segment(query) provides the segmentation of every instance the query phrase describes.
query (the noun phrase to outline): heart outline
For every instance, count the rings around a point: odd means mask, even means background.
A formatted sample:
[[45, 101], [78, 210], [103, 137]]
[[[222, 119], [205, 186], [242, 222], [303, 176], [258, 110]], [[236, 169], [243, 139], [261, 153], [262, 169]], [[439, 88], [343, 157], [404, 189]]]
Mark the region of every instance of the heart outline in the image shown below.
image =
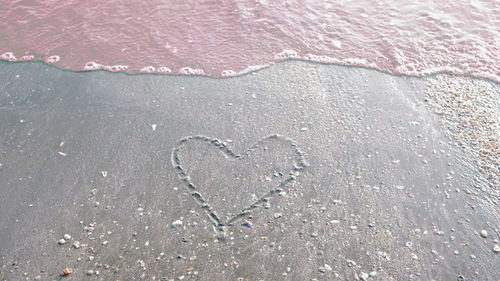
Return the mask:
[[[178, 172], [178, 176], [183, 182], [185, 187], [194, 199], [207, 214], [215, 229], [223, 234], [228, 226], [245, 216], [250, 212], [269, 200], [274, 194], [282, 192], [284, 186], [295, 180], [301, 170], [308, 166], [303, 152], [299, 149], [297, 143], [290, 138], [278, 134], [274, 134], [263, 138], [252, 145], [243, 154], [236, 154], [228, 147], [226, 143], [216, 138], [211, 138], [203, 135], [187, 136], [181, 139], [172, 150], [171, 157], [172, 165]], [[274, 188], [268, 191], [263, 195], [259, 197], [257, 201], [248, 206], [243, 208], [240, 212], [224, 221], [219, 216], [215, 210], [198, 190], [195, 184], [191, 182], [190, 178], [186, 171], [182, 166], [179, 157], [180, 148], [187, 142], [196, 140], [204, 142], [217, 148], [225, 154], [237, 160], [245, 158], [262, 143], [270, 139], [278, 139], [287, 143], [293, 148], [298, 160], [293, 169], [289, 171], [288, 177], [283, 180]]]

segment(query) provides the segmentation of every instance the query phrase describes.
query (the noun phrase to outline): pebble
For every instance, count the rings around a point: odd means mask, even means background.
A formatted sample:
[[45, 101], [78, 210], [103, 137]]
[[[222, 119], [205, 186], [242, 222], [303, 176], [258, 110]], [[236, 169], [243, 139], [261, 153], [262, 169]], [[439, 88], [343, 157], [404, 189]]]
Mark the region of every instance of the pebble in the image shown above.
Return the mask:
[[352, 267], [356, 266], [356, 262], [355, 262], [351, 260], [346, 260], [346, 263], [348, 267]]
[[393, 165], [394, 164], [396, 164], [400, 163], [400, 160], [392, 160]]
[[480, 236], [484, 238], [487, 238], [488, 236], [488, 234], [486, 230], [481, 230], [480, 232]]
[[73, 247], [77, 249], [80, 248], [80, 242], [78, 241], [74, 241], [72, 245]]
[[364, 281], [368, 280], [369, 275], [367, 273], [361, 272], [361, 276], [360, 274], [359, 279]]
[[177, 220], [175, 221], [171, 224], [172, 228], [176, 228], [182, 226], [183, 222], [182, 220]]
[[73, 272], [72, 269], [68, 268], [66, 268], [62, 271], [62, 275], [65, 275], [66, 276], [72, 273]]
[[152, 124], [151, 126], [153, 131], [155, 131], [157, 127], [157, 124]]
[[88, 270], [87, 272], [87, 276], [88, 274], [89, 276], [94, 274], [94, 271], [92, 270]]
[[327, 272], [326, 271], [325, 267], [320, 266], [318, 269], [319, 272], [323, 273]]
[[498, 254], [499, 252], [500, 254], [500, 245], [496, 244], [495, 244], [492, 249], [494, 252]]
[[67, 234], [64, 234], [63, 238], [67, 240], [70, 240], [72, 238], [71, 235]]
[[331, 271], [332, 269], [330, 265], [326, 264], [325, 263], [324, 267], [326, 270], [327, 271]]
[[65, 239], [62, 239], [58, 240], [58, 242], [60, 245], [64, 245], [66, 242], [66, 240]]
[[251, 228], [252, 227], [252, 223], [248, 221], [244, 221], [241, 225], [245, 227]]

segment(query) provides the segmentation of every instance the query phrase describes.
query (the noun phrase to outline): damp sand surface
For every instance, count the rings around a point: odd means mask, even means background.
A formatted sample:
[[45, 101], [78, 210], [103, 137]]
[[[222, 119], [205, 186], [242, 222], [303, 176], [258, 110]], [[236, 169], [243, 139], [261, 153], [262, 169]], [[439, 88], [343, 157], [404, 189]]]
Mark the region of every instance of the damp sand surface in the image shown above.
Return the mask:
[[[491, 82], [450, 76], [422, 78], [400, 77], [360, 68], [289, 61], [249, 75], [227, 79], [121, 74], [105, 72], [75, 73], [36, 63], [0, 63], [0, 280], [58, 280], [64, 271], [66, 280], [235, 280], [498, 280], [499, 201], [495, 165], [498, 161], [497, 138], [493, 129], [498, 127], [498, 104], [494, 102], [498, 85]], [[456, 95], [456, 101], [465, 94], [475, 112], [461, 119], [452, 113], [466, 110], [462, 103], [450, 104], [448, 95]], [[477, 126], [463, 127], [459, 122], [481, 118]], [[466, 93], [451, 88], [470, 84]]]

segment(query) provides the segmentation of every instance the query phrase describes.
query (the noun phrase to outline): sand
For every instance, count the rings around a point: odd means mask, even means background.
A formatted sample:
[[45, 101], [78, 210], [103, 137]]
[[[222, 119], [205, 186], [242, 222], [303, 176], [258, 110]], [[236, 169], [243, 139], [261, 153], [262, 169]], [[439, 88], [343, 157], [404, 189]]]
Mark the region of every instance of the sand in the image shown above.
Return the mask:
[[[288, 61], [243, 77], [220, 79], [150, 75], [129, 75], [103, 72], [73, 73], [37, 63], [0, 63], [0, 280], [59, 280], [64, 268], [72, 269], [64, 280], [488, 280], [498, 280], [500, 255], [492, 250], [500, 237], [498, 195], [491, 171], [478, 161], [486, 148], [492, 166], [499, 157], [483, 143], [499, 120], [490, 117], [491, 124], [464, 128], [456, 124], [478, 117], [453, 118], [453, 112], [462, 112], [462, 105], [446, 103], [453, 87], [462, 87], [463, 79], [446, 75], [426, 78], [399, 77], [361, 68]], [[497, 84], [466, 78], [469, 87], [476, 93], [471, 100], [473, 108], [490, 108], [498, 114], [498, 105], [491, 102]], [[62, 245], [58, 242], [66, 233], [72, 237]], [[486, 103], [482, 97], [485, 87], [491, 96]], [[480, 236], [481, 229], [487, 231], [487, 238]]]

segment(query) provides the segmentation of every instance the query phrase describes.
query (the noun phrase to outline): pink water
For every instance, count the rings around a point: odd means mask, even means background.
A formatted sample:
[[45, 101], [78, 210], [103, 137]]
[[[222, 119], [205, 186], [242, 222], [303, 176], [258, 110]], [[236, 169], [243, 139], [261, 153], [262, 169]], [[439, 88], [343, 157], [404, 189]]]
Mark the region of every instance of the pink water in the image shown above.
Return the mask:
[[3, 0], [0, 4], [0, 55], [3, 60], [12, 61], [42, 60], [49, 64], [78, 71], [100, 69], [133, 73], [144, 72], [209, 75], [215, 77], [239, 75], [265, 67], [288, 58], [369, 67], [396, 74], [421, 75], [439, 72], [445, 72], [489, 78], [500, 82], [500, 2], [496, 0], [416, 1], [405, 0], [349, 1], [292, 0], [288, 1], [262, 0], [106, 0]]

